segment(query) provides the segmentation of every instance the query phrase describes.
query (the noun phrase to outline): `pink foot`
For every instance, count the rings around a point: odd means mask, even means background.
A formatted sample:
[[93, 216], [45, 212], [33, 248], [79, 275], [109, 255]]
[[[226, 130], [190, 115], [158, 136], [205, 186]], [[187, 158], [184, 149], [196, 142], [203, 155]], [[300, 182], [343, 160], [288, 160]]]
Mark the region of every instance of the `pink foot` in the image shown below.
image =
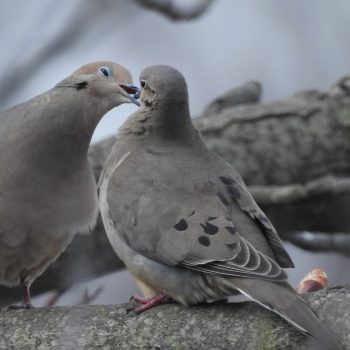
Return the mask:
[[27, 282], [26, 282], [24, 278], [20, 278], [20, 285], [22, 286], [23, 292], [23, 303], [19, 304], [13, 304], [7, 307], [9, 308], [6, 309], [11, 310], [19, 310], [30, 309], [34, 308], [32, 304], [31, 303], [31, 299], [30, 295], [29, 286]]
[[144, 305], [148, 303], [149, 301], [149, 299], [143, 298], [137, 295], [133, 295], [130, 299], [130, 301], [135, 301], [139, 303]]
[[8, 310], [17, 310], [32, 309], [34, 308], [32, 304], [28, 303], [30, 304], [26, 304], [22, 303], [24, 304], [13, 304], [8, 306], [7, 309]]
[[136, 308], [135, 311], [138, 314], [150, 309], [158, 305], [163, 304], [169, 302], [173, 302], [173, 299], [163, 294], [160, 294], [155, 297], [148, 300], [138, 296], [133, 296], [132, 299], [142, 304], [143, 304], [143, 306]]

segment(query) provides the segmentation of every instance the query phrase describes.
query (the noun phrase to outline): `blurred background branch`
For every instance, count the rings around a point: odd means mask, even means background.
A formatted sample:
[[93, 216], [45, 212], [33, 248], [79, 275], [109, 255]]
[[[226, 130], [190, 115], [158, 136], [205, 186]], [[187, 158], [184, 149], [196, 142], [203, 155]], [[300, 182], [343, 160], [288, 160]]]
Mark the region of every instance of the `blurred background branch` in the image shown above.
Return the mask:
[[183, 20], [191, 20], [201, 16], [204, 12], [208, 10], [209, 6], [215, 1], [213, 0], [189, 0], [185, 1], [173, 0], [133, 0], [142, 6], [149, 9], [154, 10], [162, 14], [171, 19], [176, 21]]
[[284, 235], [284, 239], [306, 250], [319, 252], [322, 251], [333, 251], [350, 257], [350, 232], [343, 233], [339, 233], [333, 232], [334, 233], [317, 232], [303, 231]]

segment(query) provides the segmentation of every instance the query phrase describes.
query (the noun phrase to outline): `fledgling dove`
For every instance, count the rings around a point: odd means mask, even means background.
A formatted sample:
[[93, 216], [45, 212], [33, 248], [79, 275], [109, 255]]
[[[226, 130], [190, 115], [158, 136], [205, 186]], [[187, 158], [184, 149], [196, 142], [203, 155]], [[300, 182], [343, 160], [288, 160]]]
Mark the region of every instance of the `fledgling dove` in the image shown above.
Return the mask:
[[121, 65], [110, 62], [95, 62], [82, 67], [48, 91], [0, 114], [0, 284], [10, 286], [20, 283], [23, 288], [23, 304], [10, 306], [10, 308], [31, 308], [29, 286], [60, 254], [69, 244], [76, 233], [87, 233], [95, 224], [98, 212], [98, 202], [96, 184], [87, 158], [88, 148], [95, 128], [100, 120], [109, 110], [123, 103], [137, 102], [128, 92], [137, 92], [131, 84], [132, 79], [130, 73]]
[[282, 267], [294, 267], [292, 262], [272, 224], [257, 205], [237, 172], [224, 160], [206, 147], [192, 123], [189, 112], [187, 87], [183, 76], [176, 70], [167, 66], [151, 66], [141, 73], [141, 108], [129, 118], [120, 129], [117, 140], [107, 161], [100, 180], [100, 207], [105, 227], [111, 244], [136, 280], [146, 299], [135, 297], [138, 302], [145, 304], [136, 311], [141, 312], [170, 298], [185, 305], [214, 301], [241, 292], [256, 302], [280, 315], [304, 333], [316, 339], [324, 349], [341, 349], [340, 345], [312, 311], [287, 282], [287, 276]]

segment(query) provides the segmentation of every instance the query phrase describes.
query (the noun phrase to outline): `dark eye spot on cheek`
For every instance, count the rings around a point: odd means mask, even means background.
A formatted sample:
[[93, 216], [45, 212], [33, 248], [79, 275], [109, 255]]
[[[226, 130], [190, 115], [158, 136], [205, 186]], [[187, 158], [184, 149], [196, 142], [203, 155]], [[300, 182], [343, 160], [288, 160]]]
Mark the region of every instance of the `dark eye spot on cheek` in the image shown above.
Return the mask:
[[187, 229], [188, 227], [188, 226], [187, 222], [183, 219], [182, 218], [179, 222], [174, 225], [174, 228], [178, 231], [183, 231]]
[[80, 82], [75, 85], [77, 90], [81, 90], [82, 89], [87, 88], [88, 84], [86, 81], [82, 81], [84, 82]]
[[206, 247], [208, 247], [210, 245], [210, 241], [208, 237], [204, 236], [200, 236], [198, 239], [199, 243]]

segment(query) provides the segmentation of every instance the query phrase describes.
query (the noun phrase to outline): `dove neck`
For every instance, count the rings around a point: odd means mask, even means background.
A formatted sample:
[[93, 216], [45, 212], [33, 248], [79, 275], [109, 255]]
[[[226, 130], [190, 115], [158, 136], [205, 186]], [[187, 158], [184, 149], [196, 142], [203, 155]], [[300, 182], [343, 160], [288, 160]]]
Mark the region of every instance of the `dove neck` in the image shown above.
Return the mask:
[[88, 149], [94, 132], [99, 122], [108, 110], [100, 101], [95, 101], [94, 97], [89, 95], [86, 91], [73, 90], [67, 97], [67, 90], [62, 96], [64, 96], [65, 102], [60, 104], [59, 111], [52, 116], [53, 122], [50, 132], [52, 137], [51, 142], [56, 138], [63, 147], [69, 148], [72, 153], [87, 155]]
[[164, 105], [160, 106], [152, 106], [151, 108], [143, 106], [138, 112], [134, 113], [122, 127], [120, 131], [122, 135], [127, 135], [131, 137], [135, 136], [139, 138], [145, 138], [160, 139], [176, 141], [183, 143], [192, 143], [197, 134], [192, 124], [188, 104], [182, 103]]
[[99, 107], [91, 97], [90, 99], [86, 92], [74, 90], [70, 88], [54, 88], [48, 92], [34, 98], [31, 103], [36, 106], [37, 113], [29, 115], [30, 117], [23, 117], [22, 128], [27, 146], [32, 149], [34, 154], [39, 158], [55, 159], [56, 164], [69, 161], [73, 163], [85, 162], [87, 158], [88, 149], [94, 131], [99, 121], [106, 111]]

